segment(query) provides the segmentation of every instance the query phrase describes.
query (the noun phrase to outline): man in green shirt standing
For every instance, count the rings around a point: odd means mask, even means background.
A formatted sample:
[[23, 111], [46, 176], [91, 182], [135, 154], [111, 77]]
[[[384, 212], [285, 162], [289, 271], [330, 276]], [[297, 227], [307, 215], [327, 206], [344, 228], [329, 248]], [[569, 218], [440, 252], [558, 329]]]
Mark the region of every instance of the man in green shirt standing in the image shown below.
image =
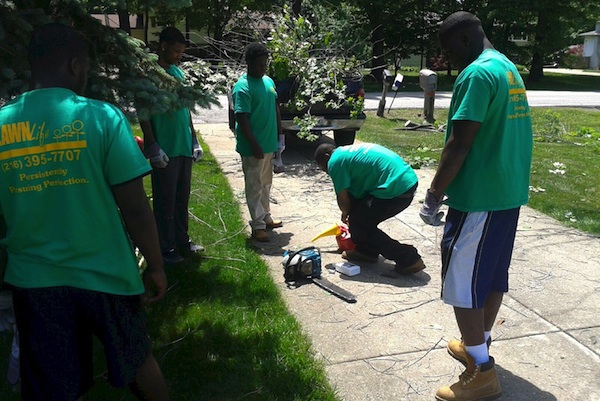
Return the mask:
[[[205, 250], [202, 246], [194, 243], [188, 235], [189, 220], [188, 209], [191, 187], [192, 163], [197, 162], [203, 157], [203, 151], [199, 144], [188, 108], [182, 108], [177, 110], [152, 116], [150, 120], [140, 120], [140, 125], [144, 135], [144, 153], [149, 159], [153, 167], [152, 176], [153, 208], [159, 233], [160, 245], [164, 261], [171, 264], [182, 262], [185, 256]], [[180, 61], [186, 46], [185, 38], [177, 28], [167, 27], [160, 33], [158, 52], [159, 58], [158, 63], [168, 74], [181, 81], [185, 79], [184, 73], [176, 64]]]
[[252, 43], [247, 46], [245, 56], [248, 71], [235, 83], [232, 93], [236, 123], [236, 150], [241, 156], [244, 175], [246, 199], [251, 218], [250, 223], [253, 238], [258, 241], [265, 242], [270, 240], [267, 229], [282, 227], [282, 221], [273, 219], [270, 210], [270, 193], [273, 176], [273, 169], [272, 162], [274, 153], [278, 151], [278, 134], [282, 132], [279, 110], [276, 102], [277, 96], [273, 80], [266, 75], [269, 53], [266, 47], [260, 43]]
[[[66, 25], [54, 23], [40, 26], [33, 32], [29, 47], [32, 76], [30, 90], [7, 103], [0, 110], [0, 219], [7, 224], [6, 236], [0, 242], [7, 250], [9, 259], [4, 281], [11, 286], [16, 319], [20, 337], [22, 396], [24, 400], [80, 400], [93, 384], [93, 337], [98, 337], [104, 349], [109, 381], [115, 387], [130, 387], [139, 400], [169, 400], [166, 384], [152, 351], [145, 325], [143, 303], [164, 298], [167, 286], [154, 218], [143, 187], [143, 176], [149, 173], [150, 168], [133, 137], [130, 125], [123, 113], [115, 106], [83, 96], [89, 68], [88, 45], [83, 35]], [[133, 248], [135, 244], [147, 261], [147, 267], [141, 276]]]
[[448, 346], [448, 353], [467, 367], [456, 384], [438, 389], [436, 398], [443, 401], [493, 399], [500, 397], [502, 392], [495, 368], [495, 363], [488, 351], [491, 341], [491, 330], [502, 302], [503, 294], [508, 291], [508, 273], [518, 221], [520, 206], [527, 203], [532, 149], [532, 130], [530, 113], [524, 83], [514, 64], [495, 49], [484, 33], [480, 20], [471, 13], [461, 11], [450, 15], [440, 26], [439, 36], [442, 48], [451, 63], [460, 70], [455, 82], [448, 118], [446, 141], [439, 166], [431, 184], [420, 212], [422, 218], [427, 224], [440, 225], [443, 212], [438, 211], [445, 194], [449, 208], [441, 244], [442, 260], [442, 300], [452, 306], [463, 340], [450, 340]]

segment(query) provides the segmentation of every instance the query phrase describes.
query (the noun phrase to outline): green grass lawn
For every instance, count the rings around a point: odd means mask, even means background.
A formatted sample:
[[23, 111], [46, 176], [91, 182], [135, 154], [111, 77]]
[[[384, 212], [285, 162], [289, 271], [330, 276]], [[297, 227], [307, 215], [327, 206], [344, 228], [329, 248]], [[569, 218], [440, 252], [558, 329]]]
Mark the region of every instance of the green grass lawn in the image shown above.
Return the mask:
[[[567, 225], [584, 231], [600, 235], [600, 111], [596, 109], [564, 108], [533, 108], [532, 115], [535, 142], [534, 146], [531, 179], [530, 201], [529, 206], [547, 214]], [[415, 168], [437, 165], [444, 142], [444, 133], [438, 132], [401, 130], [407, 120], [421, 123], [423, 119], [419, 110], [403, 109], [384, 113], [384, 117], [377, 117], [375, 112], [368, 112], [367, 120], [357, 135], [360, 140], [378, 143], [397, 151]], [[447, 119], [447, 110], [439, 109], [435, 113], [437, 127]]]

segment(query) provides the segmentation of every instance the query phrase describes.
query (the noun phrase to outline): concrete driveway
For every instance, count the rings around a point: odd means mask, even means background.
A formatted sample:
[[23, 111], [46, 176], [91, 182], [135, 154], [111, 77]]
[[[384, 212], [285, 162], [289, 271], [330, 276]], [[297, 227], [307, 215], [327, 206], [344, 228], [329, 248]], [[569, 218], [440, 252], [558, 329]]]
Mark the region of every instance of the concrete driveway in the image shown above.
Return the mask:
[[[434, 172], [431, 168], [417, 170], [420, 183], [415, 201], [406, 211], [381, 224], [382, 229], [400, 241], [415, 244], [428, 268], [410, 277], [399, 276], [393, 272], [393, 263], [380, 257], [378, 263], [361, 264], [361, 274], [349, 278], [334, 271], [332, 264], [342, 261], [333, 237], [325, 237], [311, 244], [312, 238], [338, 221], [340, 215], [329, 176], [318, 170], [312, 158], [315, 145], [288, 146], [283, 156], [287, 169], [285, 173], [275, 175], [272, 193], [272, 210], [275, 217], [283, 219], [284, 226], [271, 232], [271, 243], [255, 243], [257, 252], [262, 254], [289, 310], [293, 313], [312, 342], [315, 357], [324, 364], [330, 382], [337, 391], [340, 400], [351, 401], [433, 400], [437, 388], [456, 381], [463, 367], [448, 355], [445, 349], [447, 341], [459, 335], [451, 308], [440, 301], [440, 260], [439, 243], [443, 228], [424, 225], [418, 216], [418, 209]], [[494, 339], [490, 352], [495, 358], [506, 401], [600, 400], [600, 238], [565, 227], [544, 215], [524, 206], [521, 216], [511, 270], [510, 291], [505, 298], [492, 334]], [[313, 244], [321, 248], [323, 276], [356, 295], [357, 303], [347, 303], [310, 283], [293, 289], [284, 284], [281, 260], [284, 250], [300, 248]], [[225, 123], [215, 124], [198, 124], [197, 129], [218, 161], [238, 200], [244, 217], [249, 218], [243, 192], [243, 179], [239, 157], [234, 151], [235, 139]]]

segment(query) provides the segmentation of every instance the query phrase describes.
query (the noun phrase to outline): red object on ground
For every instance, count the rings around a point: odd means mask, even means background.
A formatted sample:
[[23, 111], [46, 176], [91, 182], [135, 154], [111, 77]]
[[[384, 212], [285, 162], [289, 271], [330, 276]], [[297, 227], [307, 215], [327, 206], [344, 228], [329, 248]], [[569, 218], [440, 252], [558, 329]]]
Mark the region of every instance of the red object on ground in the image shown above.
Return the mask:
[[340, 225], [339, 226], [341, 233], [335, 237], [340, 251], [354, 250], [356, 246], [354, 242], [352, 241], [349, 229], [346, 226]]
[[138, 136], [134, 136], [134, 138], [138, 145], [141, 151], [145, 150], [144, 149], [144, 142], [142, 138]]

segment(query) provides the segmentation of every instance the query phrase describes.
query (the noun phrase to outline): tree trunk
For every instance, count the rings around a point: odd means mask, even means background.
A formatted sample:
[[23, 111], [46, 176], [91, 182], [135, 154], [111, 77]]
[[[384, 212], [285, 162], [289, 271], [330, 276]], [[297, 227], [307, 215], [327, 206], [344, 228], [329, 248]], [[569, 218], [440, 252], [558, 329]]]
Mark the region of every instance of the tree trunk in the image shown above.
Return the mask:
[[527, 81], [528, 82], [539, 82], [544, 76], [543, 70], [543, 66], [544, 62], [543, 57], [539, 51], [534, 51], [532, 59], [532, 62], [529, 75]]
[[127, 10], [123, 9], [117, 9], [117, 12], [119, 20], [119, 25], [120, 29], [124, 31], [128, 34], [131, 34], [131, 29], [129, 19], [129, 14]]
[[301, 14], [301, 8], [302, 0], [292, 0], [292, 2], [291, 6], [293, 15], [297, 17], [298, 16]]
[[545, 10], [538, 10], [538, 18], [535, 35], [535, 41], [533, 45], [532, 60], [530, 71], [527, 82], [539, 82], [543, 77], [543, 67], [544, 61], [543, 50], [548, 39], [548, 33], [552, 28], [550, 21], [546, 14]]

